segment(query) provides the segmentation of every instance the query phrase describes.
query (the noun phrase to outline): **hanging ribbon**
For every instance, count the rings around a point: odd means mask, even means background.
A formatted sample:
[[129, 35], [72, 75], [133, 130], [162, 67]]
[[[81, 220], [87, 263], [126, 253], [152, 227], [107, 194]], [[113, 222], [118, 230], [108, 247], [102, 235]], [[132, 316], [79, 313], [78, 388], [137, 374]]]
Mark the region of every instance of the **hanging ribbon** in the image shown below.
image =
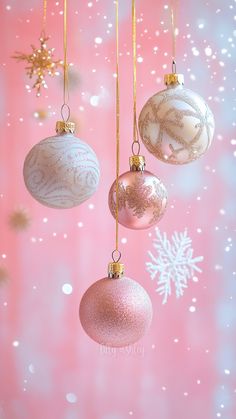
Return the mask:
[[171, 8], [171, 21], [172, 39], [172, 73], [176, 73], [176, 34], [177, 30], [176, 25], [176, 19], [178, 4], [178, 0], [172, 0], [170, 10]]
[[[134, 155], [138, 155], [140, 151], [140, 145], [138, 136], [137, 119], [137, 57], [136, 36], [136, 7], [135, 0], [132, 0], [132, 39], [133, 61], [133, 136], [132, 151]], [[137, 151], [135, 153], [134, 148], [136, 144], [138, 147]]]
[[[64, 0], [64, 5], [63, 18], [64, 16], [63, 23], [63, 44], [64, 54], [63, 75], [63, 104], [61, 108], [61, 114], [63, 121], [68, 121], [70, 116], [70, 109], [68, 104], [69, 100], [68, 78], [68, 73], [67, 52], [67, 0]], [[68, 112], [65, 118], [64, 112]]]
[[[119, 255], [117, 261], [119, 260], [121, 255], [119, 251], [119, 232], [118, 213], [119, 205], [118, 200], [119, 198], [118, 194], [119, 184], [118, 180], [119, 176], [120, 156], [120, 99], [119, 76], [119, 2], [120, 1], [116, 0], [116, 233], [115, 246], [115, 250]], [[113, 254], [114, 256], [114, 251]], [[113, 259], [115, 262], [114, 258]]]
[[44, 32], [46, 28], [46, 24], [47, 12], [47, 0], [43, 0], [43, 21], [42, 32]]

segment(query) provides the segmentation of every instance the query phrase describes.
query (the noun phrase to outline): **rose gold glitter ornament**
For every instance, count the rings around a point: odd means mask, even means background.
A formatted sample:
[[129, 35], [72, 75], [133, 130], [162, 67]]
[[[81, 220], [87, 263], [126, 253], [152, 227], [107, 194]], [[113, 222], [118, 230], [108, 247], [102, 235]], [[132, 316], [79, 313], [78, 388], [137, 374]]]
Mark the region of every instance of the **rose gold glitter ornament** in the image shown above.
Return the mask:
[[192, 91], [183, 87], [184, 80], [183, 75], [175, 73], [165, 75], [165, 81], [167, 88], [151, 97], [144, 106], [139, 117], [139, 127], [140, 135], [144, 144], [150, 153], [160, 160], [172, 164], [184, 164], [189, 163], [197, 159], [203, 155], [211, 145], [214, 132], [214, 118], [210, 109], [204, 100], [199, 95]]
[[[149, 228], [159, 221], [163, 215], [167, 204], [167, 191], [160, 179], [148, 171], [144, 170], [145, 166], [145, 160], [143, 156], [137, 155], [133, 155], [130, 159], [130, 171], [126, 172], [119, 176], [118, 187], [118, 219], [119, 223], [128, 228], [137, 230]], [[116, 180], [112, 185], [109, 192], [109, 207], [114, 219], [116, 216]]]
[[149, 327], [152, 319], [152, 303], [145, 289], [138, 283], [132, 279], [123, 276], [124, 270], [124, 265], [118, 262], [109, 263], [108, 276], [99, 280], [89, 287], [83, 296], [80, 304], [79, 313], [81, 324], [87, 334], [95, 341], [103, 345], [114, 347], [120, 347], [129, 345], [135, 343], [145, 334]]

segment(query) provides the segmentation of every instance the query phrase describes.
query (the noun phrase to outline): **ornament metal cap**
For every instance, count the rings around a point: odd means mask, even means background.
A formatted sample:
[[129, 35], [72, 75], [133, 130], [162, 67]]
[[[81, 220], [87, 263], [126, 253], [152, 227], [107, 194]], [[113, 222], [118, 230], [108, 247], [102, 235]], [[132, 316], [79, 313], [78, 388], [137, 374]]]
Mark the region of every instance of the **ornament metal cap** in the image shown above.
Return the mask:
[[145, 168], [145, 157], [141, 155], [131, 155], [133, 156], [129, 157], [130, 170], [133, 171], [143, 171]]
[[74, 122], [68, 121], [57, 121], [56, 124], [56, 131], [58, 134], [65, 133], [72, 133], [72, 135], [75, 131], [76, 126]]
[[183, 74], [175, 73], [168, 73], [170, 74], [165, 74], [164, 79], [164, 81], [165, 85], [169, 86], [175, 84], [183, 85], [184, 83], [184, 78]]
[[121, 278], [124, 274], [124, 264], [119, 262], [110, 262], [108, 266], [108, 277], [111, 278]]

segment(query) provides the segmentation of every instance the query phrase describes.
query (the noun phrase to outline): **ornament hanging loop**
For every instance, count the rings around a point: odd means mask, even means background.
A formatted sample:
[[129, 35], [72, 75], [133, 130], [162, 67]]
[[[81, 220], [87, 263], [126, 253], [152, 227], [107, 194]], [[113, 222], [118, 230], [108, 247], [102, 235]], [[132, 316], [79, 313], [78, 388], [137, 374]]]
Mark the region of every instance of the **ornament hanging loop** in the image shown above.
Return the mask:
[[64, 122], [68, 122], [70, 118], [70, 108], [68, 104], [67, 103], [63, 103], [62, 107], [61, 108], [61, 115], [62, 119]]
[[[135, 156], [139, 155], [140, 153], [140, 145], [139, 141], [135, 140], [137, 141], [133, 141], [131, 149], [132, 150], [132, 154]], [[136, 151], [135, 148], [135, 147], [137, 147]]]
[[176, 74], [176, 62], [174, 59], [172, 62], [172, 73], [175, 74]]
[[116, 250], [113, 250], [112, 255], [112, 259], [114, 263], [118, 263], [120, 261], [121, 257], [121, 253], [118, 249], [114, 249]]

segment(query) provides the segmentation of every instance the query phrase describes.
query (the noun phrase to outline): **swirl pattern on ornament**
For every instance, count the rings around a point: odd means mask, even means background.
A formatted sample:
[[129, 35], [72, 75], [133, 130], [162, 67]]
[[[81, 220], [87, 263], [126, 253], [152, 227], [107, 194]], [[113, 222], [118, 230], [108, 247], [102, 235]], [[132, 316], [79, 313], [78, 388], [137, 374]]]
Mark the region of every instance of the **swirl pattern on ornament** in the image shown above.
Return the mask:
[[78, 205], [85, 201], [96, 191], [98, 184], [100, 175], [99, 164], [96, 156], [92, 148], [82, 141], [71, 134], [64, 134], [44, 139], [33, 147], [28, 154], [25, 160], [24, 167], [24, 178], [27, 189], [34, 198], [42, 204], [54, 208], [70, 208]]
[[144, 106], [139, 117], [139, 125], [140, 135], [145, 146], [155, 157], [165, 162], [173, 164], [185, 164], [197, 159], [204, 154], [211, 144], [214, 132], [214, 118], [210, 109], [204, 100], [197, 94], [181, 86], [175, 86], [164, 90], [152, 96]]
[[[130, 171], [123, 174], [119, 177], [118, 190], [118, 222], [128, 228], [139, 229], [143, 229], [148, 228], [157, 223], [163, 215], [167, 204], [167, 192], [165, 187], [158, 177], [147, 171], [139, 172], [134, 172]], [[114, 219], [116, 215], [116, 182], [114, 182], [109, 193], [109, 207]]]

